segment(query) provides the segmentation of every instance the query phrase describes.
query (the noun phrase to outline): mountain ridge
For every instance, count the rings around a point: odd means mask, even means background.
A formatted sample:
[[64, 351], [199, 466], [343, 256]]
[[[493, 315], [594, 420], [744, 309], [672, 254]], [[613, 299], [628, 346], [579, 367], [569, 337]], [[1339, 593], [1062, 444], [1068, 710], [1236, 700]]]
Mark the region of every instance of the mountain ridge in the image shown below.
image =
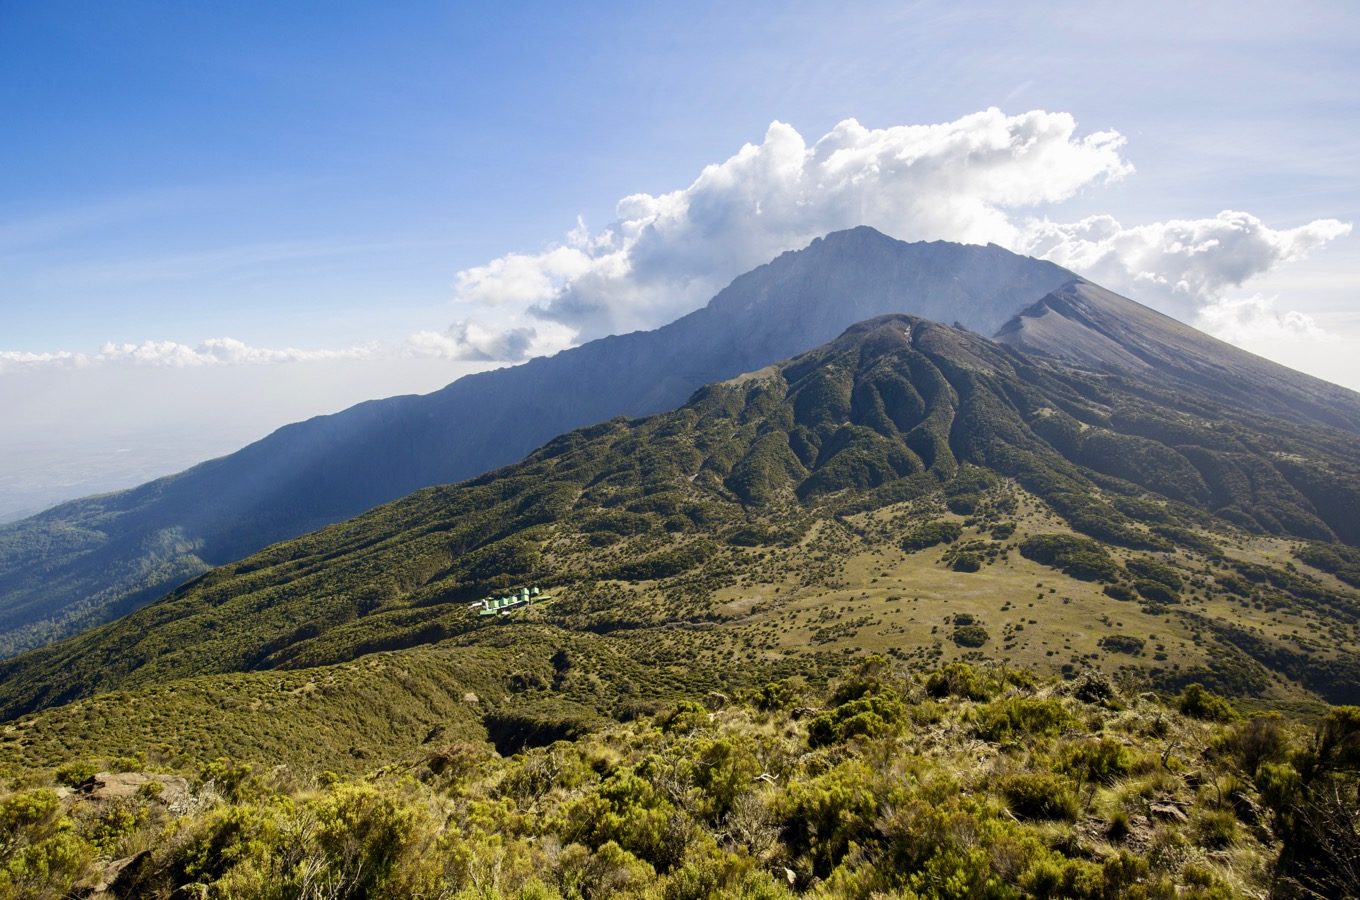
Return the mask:
[[[993, 247], [899, 242], [866, 227], [829, 235], [740, 276], [706, 306], [654, 331], [612, 336], [521, 365], [469, 375], [432, 394], [368, 401], [343, 412], [288, 425], [235, 453], [125, 492], [66, 503], [31, 519], [0, 527], [0, 633], [11, 653], [109, 618], [215, 565], [232, 561], [269, 544], [338, 521], [427, 485], [454, 482], [516, 460], [559, 433], [618, 415], [647, 415], [676, 407], [700, 386], [772, 363], [832, 339], [849, 324], [869, 316], [915, 306], [942, 319], [953, 307], [1017, 309], [1071, 277], [1064, 269]], [[43, 562], [29, 564], [34, 546]]]
[[[993, 245], [907, 244], [863, 227], [828, 235], [738, 277], [703, 308], [657, 330], [612, 336], [518, 366], [466, 376], [434, 394], [369, 401], [338, 414], [295, 423], [237, 452], [129, 491], [67, 503], [31, 519], [0, 527], [0, 653], [23, 650], [126, 612], [202, 572], [268, 545], [346, 518], [430, 484], [455, 482], [520, 458], [557, 434], [618, 415], [646, 415], [677, 407], [699, 386], [768, 365], [836, 337], [846, 326], [877, 314], [906, 312], [941, 321], [955, 321], [1020, 350], [1107, 372], [1148, 371], [1129, 350], [1149, 338], [1118, 325], [1124, 318], [1143, 322], [1177, 352], [1159, 351], [1160, 369], [1208, 402], [1263, 403], [1277, 416], [1360, 432], [1360, 396], [1259, 359], [1087, 282], [1054, 264], [1021, 257]], [[1104, 317], [1093, 329], [1054, 310], [1100, 299]], [[1218, 381], [1185, 361], [1197, 353], [1217, 362]], [[1071, 358], [1073, 349], [1088, 345], [1085, 356]]]
[[1284, 366], [1207, 335], [1171, 317], [1123, 297], [1079, 277], [1053, 291], [1005, 323], [993, 336], [1000, 342], [1032, 354], [1113, 371], [1123, 369], [1177, 376], [1185, 386], [1210, 391], [1232, 400], [1281, 417], [1322, 423], [1360, 433], [1360, 395], [1353, 391]]
[[[1201, 677], [1259, 693], [1281, 677], [1340, 699], [1360, 681], [1360, 661], [1344, 644], [1360, 616], [1360, 595], [1349, 588], [1254, 561], [1300, 541], [1334, 541], [1353, 519], [1351, 507], [1319, 507], [1309, 496], [1356, 495], [1360, 463], [1353, 441], [1331, 428], [1299, 426], [1225, 407], [1213, 409], [1154, 380], [1130, 381], [1035, 358], [962, 329], [895, 314], [855, 325], [829, 344], [785, 361], [763, 376], [708, 385], [680, 409], [643, 419], [615, 419], [554, 438], [523, 461], [459, 484], [434, 487], [215, 570], [121, 620], [0, 663], [0, 714], [8, 718], [102, 691], [137, 688], [181, 677], [341, 663], [374, 652], [436, 643], [496, 639], [467, 613], [466, 602], [519, 582], [542, 583], [562, 595], [545, 614], [556, 628], [656, 641], [697, 624], [745, 629], [744, 613], [727, 614], [727, 598], [765, 554], [784, 597], [813, 621], [857, 594], [842, 594], [844, 560], [882, 558], [881, 569], [900, 568], [906, 591], [937, 583], [955, 608], [970, 588], [950, 572], [984, 570], [1001, 587], [976, 601], [976, 616], [996, 616], [999, 595], [1011, 602], [1033, 591], [1036, 560], [1068, 572], [1062, 555], [1075, 553], [1087, 574], [1064, 576], [1079, 639], [1093, 645], [1092, 622], [1113, 612], [1151, 632], [1177, 633], [1187, 661], [1210, 646], [1232, 665], [1203, 656]], [[951, 534], [944, 567], [921, 562], [916, 534], [931, 527]], [[1329, 637], [1307, 654], [1293, 648], [1272, 622], [1277, 615]], [[893, 612], [905, 637], [892, 646], [919, 653], [932, 642], [903, 610]], [[1024, 640], [1037, 663], [1048, 634], [1036, 619]], [[1142, 677], [1184, 677], [1155, 664]], [[1202, 598], [1188, 586], [1213, 571]], [[1250, 548], [1226, 556], [1221, 542]], [[797, 655], [809, 649], [795, 643], [780, 652]]]

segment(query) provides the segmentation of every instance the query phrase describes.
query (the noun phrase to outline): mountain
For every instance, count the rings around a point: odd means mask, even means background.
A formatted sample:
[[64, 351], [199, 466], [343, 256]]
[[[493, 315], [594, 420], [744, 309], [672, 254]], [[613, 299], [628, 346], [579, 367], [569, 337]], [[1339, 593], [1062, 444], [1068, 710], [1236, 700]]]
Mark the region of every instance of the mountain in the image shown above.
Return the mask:
[[622, 415], [646, 415], [677, 407], [699, 386], [764, 366], [826, 342], [856, 321], [889, 312], [909, 312], [990, 333], [1015, 313], [1074, 276], [1051, 263], [1020, 257], [994, 246], [899, 242], [866, 227], [829, 235], [738, 278], [704, 308], [658, 330], [610, 337], [519, 366], [468, 376], [435, 393], [367, 402], [340, 413], [288, 426], [240, 451], [128, 491], [79, 500], [0, 528], [0, 656], [40, 644], [133, 610], [212, 566], [227, 563], [274, 542], [305, 533], [429, 485], [454, 482], [512, 462], [563, 431]]
[[1009, 321], [995, 334], [996, 340], [1025, 351], [1107, 371], [1127, 370], [1144, 376], [1176, 378], [1181, 387], [1254, 410], [1286, 418], [1327, 424], [1360, 433], [1360, 405], [1354, 392], [1272, 362], [1211, 337], [1183, 323], [1084, 280], [1076, 279], [1047, 295]]
[[[555, 438], [521, 462], [461, 484], [435, 487], [212, 571], [125, 618], [0, 664], [0, 714], [9, 719], [104, 692], [150, 690], [187, 678], [350, 664], [379, 651], [500, 646], [534, 633], [539, 644], [570, 640], [633, 662], [637, 678], [718, 679], [782, 668], [809, 671], [827, 658], [877, 649], [924, 663], [963, 658], [989, 642], [989, 655], [1039, 669], [1096, 665], [1142, 683], [1181, 685], [1196, 679], [1235, 694], [1356, 702], [1360, 659], [1353, 649], [1360, 617], [1360, 551], [1338, 539], [1355, 528], [1360, 460], [1353, 434], [1337, 428], [1286, 421], [1183, 392], [1171, 380], [1123, 371], [1113, 375], [1025, 353], [969, 332], [904, 315], [861, 322], [824, 347], [700, 390], [680, 409], [641, 420], [616, 419]], [[493, 591], [533, 582], [556, 598], [525, 612], [524, 633], [474, 615], [466, 604]], [[102, 719], [131, 734], [157, 707], [146, 702]], [[0, 752], [33, 752], [35, 731], [21, 723], [0, 740]], [[600, 686], [595, 700], [613, 704], [621, 694]]]
[[[515, 367], [468, 376], [431, 395], [390, 398], [290, 426], [234, 454], [123, 493], [77, 501], [0, 529], [0, 654], [30, 648], [131, 611], [214, 565], [232, 562], [260, 548], [351, 516], [425, 486], [457, 481], [517, 460], [558, 433], [620, 415], [641, 416], [675, 408], [699, 386], [764, 367], [832, 339], [854, 322], [889, 312], [960, 324], [1037, 357], [1046, 355], [1086, 369], [1162, 382], [1207, 404], [1236, 406], [1310, 427], [1321, 424], [1360, 434], [1360, 395], [1253, 356], [1083, 280], [1050, 263], [1018, 256], [998, 247], [896, 241], [868, 227], [828, 235], [737, 278], [705, 307], [655, 331], [610, 337]], [[1244, 526], [1275, 532], [1289, 528], [1268, 511], [1256, 515], [1243, 491], [1301, 495], [1301, 513], [1285, 517], [1313, 537], [1360, 540], [1360, 513], [1353, 487], [1332, 494], [1329, 481], [1293, 471], [1287, 493], [1247, 462], [1226, 462], [1205, 481], [1212, 500]], [[1129, 422], [1132, 435], [1175, 441], [1174, 435], [1145, 434]], [[1299, 525], [1314, 514], [1323, 510], [1321, 527]]]
[[[860, 322], [823, 347], [697, 390], [680, 409], [641, 419], [618, 418], [556, 437], [520, 462], [461, 484], [433, 487], [214, 570], [120, 620], [0, 663], [1, 894], [38, 897], [299, 896], [851, 896], [1184, 897], [1352, 895], [1360, 708], [1321, 705], [1360, 701], [1360, 548], [1346, 541], [1360, 469], [1353, 432], [1212, 399], [1241, 385], [1196, 382], [1191, 371], [1067, 361], [899, 314]], [[474, 601], [525, 584], [543, 588], [535, 602], [483, 617]]]

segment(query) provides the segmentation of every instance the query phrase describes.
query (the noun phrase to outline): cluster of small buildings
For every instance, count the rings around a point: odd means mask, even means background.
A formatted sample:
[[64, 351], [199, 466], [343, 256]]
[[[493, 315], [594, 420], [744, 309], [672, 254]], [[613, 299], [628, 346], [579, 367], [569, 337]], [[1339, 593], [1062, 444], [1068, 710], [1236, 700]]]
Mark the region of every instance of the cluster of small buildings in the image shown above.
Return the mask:
[[495, 597], [488, 597], [473, 603], [470, 608], [480, 616], [508, 615], [512, 610], [529, 605], [533, 602], [550, 599], [541, 593], [539, 587], [521, 587], [506, 595]]

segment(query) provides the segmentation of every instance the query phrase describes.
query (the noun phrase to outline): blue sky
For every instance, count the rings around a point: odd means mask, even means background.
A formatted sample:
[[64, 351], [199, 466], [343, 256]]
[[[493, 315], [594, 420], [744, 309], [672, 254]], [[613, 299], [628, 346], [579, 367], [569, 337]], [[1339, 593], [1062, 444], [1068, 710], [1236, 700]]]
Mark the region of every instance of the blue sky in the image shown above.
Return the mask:
[[[1318, 222], [1360, 222], [1360, 14], [1352, 3], [780, 3], [596, 4], [0, 2], [0, 353], [0, 415], [10, 422], [10, 484], [0, 483], [16, 506], [179, 467], [208, 452], [224, 452], [285, 422], [372, 396], [435, 388], [466, 371], [680, 313], [712, 285], [736, 272], [683, 273], [639, 286], [639, 248], [614, 246], [633, 273], [600, 289], [586, 284], [607, 250], [585, 249], [566, 268], [542, 255], [556, 246], [603, 239], [627, 195], [678, 192], [749, 144], [771, 150], [770, 123], [783, 122], [810, 147], [849, 117], [868, 128], [865, 145], [917, 140], [882, 128], [964, 122], [956, 133], [1003, 126], [966, 118], [994, 107], [1011, 118], [1035, 109], [1070, 116], [1076, 131], [1050, 138], [1061, 151], [1105, 130], [1121, 135], [1116, 160], [1091, 161], [1091, 174], [1029, 203], [1026, 192], [981, 197], [1010, 224], [979, 230], [954, 219], [879, 217], [908, 238], [1006, 234], [1015, 250], [1047, 249], [1024, 223], [1113, 217], [1122, 261], [1103, 258], [1069, 228], [1055, 253], [1138, 297], [1288, 363], [1360, 389], [1360, 237]], [[1259, 233], [1239, 253], [1266, 253], [1240, 284], [1227, 266], [1193, 298], [1141, 296], [1131, 288], [1148, 266], [1177, 266], [1152, 245], [1230, 227], [1213, 221], [1222, 209], [1250, 213]], [[62, 457], [57, 489], [49, 440], [88, 454], [112, 436], [137, 467], [81, 482], [86, 463]], [[962, 196], [989, 178], [1014, 178], [1044, 187], [1047, 170], [970, 169], [933, 143], [940, 170], [967, 179]], [[549, 286], [533, 290], [467, 274], [510, 255]], [[731, 266], [798, 240], [823, 222], [818, 216], [774, 229]], [[694, 197], [684, 238], [646, 252], [695, 257]], [[744, 199], [777, 183], [734, 168]], [[559, 296], [586, 297], [598, 314], [573, 320]], [[149, 350], [96, 357], [107, 343], [144, 348]], [[226, 338], [264, 354], [203, 345]], [[936, 190], [917, 171], [902, 189]], [[1135, 230], [1183, 219], [1195, 228]], [[190, 375], [180, 363], [212, 357]]]

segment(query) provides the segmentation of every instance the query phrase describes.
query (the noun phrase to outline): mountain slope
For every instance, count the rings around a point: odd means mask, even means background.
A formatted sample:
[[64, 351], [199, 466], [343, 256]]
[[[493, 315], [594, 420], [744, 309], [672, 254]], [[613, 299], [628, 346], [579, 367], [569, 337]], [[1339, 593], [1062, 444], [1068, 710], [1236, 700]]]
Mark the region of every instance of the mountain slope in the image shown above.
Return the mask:
[[611, 337], [515, 367], [465, 377], [434, 394], [367, 402], [344, 412], [290, 425], [236, 453], [129, 491], [68, 503], [24, 521], [0, 527], [0, 655], [35, 646], [133, 609], [200, 572], [433, 484], [451, 483], [512, 462], [558, 433], [620, 415], [646, 415], [674, 408], [699, 386], [759, 368], [830, 340], [852, 323], [887, 312], [909, 312], [989, 333], [1017, 311], [1073, 277], [1050, 263], [1020, 257], [994, 246], [899, 242], [866, 227], [830, 235], [738, 278], [706, 307], [658, 330]]
[[1263, 413], [1293, 420], [1324, 423], [1360, 433], [1360, 405], [1354, 392], [1272, 362], [1211, 337], [1183, 323], [1079, 278], [1047, 295], [1003, 325], [994, 337], [999, 341], [1021, 350], [1110, 371], [1125, 370], [1145, 375], [1176, 378], [1183, 387]]
[[[1007, 611], [1032, 598], [1036, 578], [1061, 590], [1064, 607], [1007, 634], [1005, 649], [1038, 666], [1100, 655], [1111, 617], [1178, 650], [1149, 660], [1140, 649], [1126, 664], [1146, 679], [1214, 678], [1238, 692], [1308, 691], [1343, 700], [1360, 684], [1360, 660], [1353, 652], [1360, 595], [1324, 574], [1282, 566], [1295, 540], [1332, 541], [1354, 523], [1352, 508], [1312, 500], [1356, 495], [1360, 455], [1348, 432], [1263, 417], [1178, 392], [1158, 380], [1106, 375], [1029, 357], [970, 332], [892, 315], [857, 325], [829, 345], [766, 369], [700, 390], [679, 410], [639, 421], [615, 420], [556, 438], [523, 462], [463, 484], [433, 488], [216, 570], [118, 622], [0, 664], [0, 714], [10, 717], [102, 691], [141, 688], [188, 676], [339, 663], [370, 653], [448, 641], [477, 643], [504, 633], [469, 614], [465, 602], [514, 583], [542, 583], [560, 598], [533, 616], [557, 628], [616, 636], [633, 656], [670, 652], [723, 667], [758, 646], [765, 662], [866, 643], [868, 619], [836, 623], [846, 607], [907, 590], [927, 605], [880, 606], [878, 640], [904, 654], [945, 652], [925, 622], [965, 610], [998, 628]], [[1290, 628], [1315, 636], [1292, 642]]]
[[[469, 376], [434, 394], [367, 402], [340, 414], [289, 426], [237, 453], [130, 491], [71, 503], [0, 530], [0, 657], [131, 611], [202, 571], [432, 484], [453, 482], [518, 459], [554, 434], [618, 415], [644, 415], [676, 407], [698, 385], [752, 371], [831, 339], [850, 323], [887, 312], [908, 312], [965, 326], [1032, 354], [1141, 381], [1159, 381], [1214, 408], [1231, 405], [1308, 426], [1323, 424], [1360, 434], [1360, 395], [1263, 360], [1078, 278], [1059, 267], [990, 247], [901, 243], [865, 227], [832, 234], [740, 277], [702, 309], [656, 331], [611, 337], [517, 367]], [[1266, 473], [1222, 456], [1197, 463], [1214, 469], [1203, 477], [1213, 506], [1246, 527], [1360, 541], [1360, 489], [1289, 462], [1285, 447], [1271, 467], [1291, 469], [1284, 490]], [[1257, 515], [1250, 493], [1301, 494], [1281, 524], [1272, 511]], [[1122, 423], [1136, 435], [1176, 443], [1174, 434], [1146, 434], [1138, 423]], [[1302, 524], [1316, 512], [1327, 525]]]

